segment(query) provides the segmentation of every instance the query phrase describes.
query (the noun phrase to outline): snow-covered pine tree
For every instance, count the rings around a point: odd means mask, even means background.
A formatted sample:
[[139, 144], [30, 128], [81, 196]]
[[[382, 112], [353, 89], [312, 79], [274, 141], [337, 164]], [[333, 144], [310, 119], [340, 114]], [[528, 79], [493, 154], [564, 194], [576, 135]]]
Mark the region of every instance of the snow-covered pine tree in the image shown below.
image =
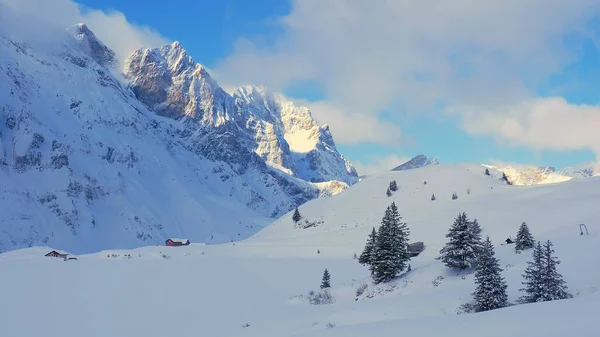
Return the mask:
[[452, 196], [452, 200], [454, 200], [458, 199], [458, 197], [456, 193], [457, 192], [453, 192]]
[[567, 285], [562, 276], [557, 270], [557, 265], [561, 263], [555, 255], [554, 257], [554, 251], [552, 248], [552, 243], [548, 240], [543, 247], [543, 259], [542, 257], [543, 265], [542, 272], [545, 288], [542, 297], [542, 301], [548, 301], [572, 298], [572, 296], [568, 291]]
[[296, 223], [301, 220], [302, 217], [299, 211], [298, 207], [297, 206], [292, 217], [293, 221]]
[[553, 254], [552, 243], [548, 240], [543, 247], [539, 241], [533, 248], [532, 261], [527, 262], [528, 266], [523, 275], [525, 288], [519, 289], [526, 293], [518, 299], [519, 303], [530, 303], [548, 301], [570, 298], [573, 296], [567, 290], [566, 282], [562, 279], [562, 275], [559, 274], [556, 267], [560, 262]]
[[526, 293], [518, 299], [518, 303], [529, 303], [540, 302], [544, 291], [543, 276], [543, 254], [541, 244], [538, 240], [537, 245], [534, 246], [532, 254], [532, 260], [527, 262], [527, 267], [522, 275], [524, 279], [522, 283], [525, 287], [518, 290]]
[[397, 191], [398, 187], [397, 189], [397, 183], [394, 179], [393, 181], [391, 181], [389, 185], [389, 189], [393, 192]]
[[490, 176], [489, 168], [488, 170], [486, 167], [485, 174], [485, 175]]
[[431, 200], [434, 201], [436, 200], [435, 194], [432, 194]]
[[495, 256], [494, 248], [488, 236], [483, 243], [477, 260], [477, 264], [475, 278], [476, 289], [474, 293], [475, 307], [476, 312], [492, 310], [508, 306], [507, 286], [505, 281], [501, 274], [502, 270], [499, 265], [499, 261]]
[[525, 250], [533, 248], [535, 244], [534, 238], [530, 232], [526, 222], [523, 222], [520, 227], [517, 234], [515, 242], [515, 251], [519, 252]]
[[386, 194], [389, 198], [392, 194], [389, 188], [388, 188], [386, 192]]
[[482, 232], [481, 227], [476, 219], [473, 220], [468, 222], [469, 226], [469, 230], [472, 236], [472, 241], [473, 239], [475, 252], [477, 255], [480, 250], [482, 245], [481, 232]]
[[449, 240], [446, 244], [440, 251], [442, 255], [442, 260], [449, 268], [457, 268], [462, 270], [473, 266], [476, 261], [476, 249], [478, 244], [475, 240], [470, 228], [466, 213], [464, 212], [456, 217], [454, 222], [446, 236]]
[[330, 282], [330, 274], [327, 269], [325, 269], [322, 277], [322, 281], [320, 287], [322, 289], [331, 287]]
[[368, 265], [370, 266], [372, 264], [375, 247], [377, 243], [377, 233], [375, 229], [375, 227], [373, 227], [372, 231], [369, 235], [364, 249], [358, 259], [358, 262], [363, 265]]
[[374, 255], [372, 275], [375, 283], [386, 282], [394, 278], [397, 274], [405, 269], [410, 258], [410, 254], [408, 251], [408, 242], [409, 230], [405, 223], [401, 222], [401, 217], [394, 201], [388, 208], [387, 208], [381, 225], [377, 234], [377, 243]]

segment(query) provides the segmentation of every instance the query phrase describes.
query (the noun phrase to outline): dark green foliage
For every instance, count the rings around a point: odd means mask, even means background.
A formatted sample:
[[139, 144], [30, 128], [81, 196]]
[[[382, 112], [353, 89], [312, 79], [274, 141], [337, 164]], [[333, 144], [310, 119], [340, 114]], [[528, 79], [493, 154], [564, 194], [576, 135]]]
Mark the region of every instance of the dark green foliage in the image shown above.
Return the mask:
[[573, 296], [568, 293], [566, 283], [558, 272], [556, 267], [560, 262], [553, 254], [552, 243], [548, 240], [544, 246], [538, 241], [536, 246], [534, 246], [532, 254], [532, 261], [527, 262], [528, 266], [523, 275], [525, 288], [519, 289], [526, 293], [518, 299], [520, 303], [529, 303], [549, 301], [570, 298]]
[[387, 208], [377, 235], [377, 239], [371, 267], [373, 278], [375, 283], [386, 282], [394, 278], [397, 274], [405, 269], [410, 258], [410, 254], [408, 250], [408, 242], [409, 230], [406, 223], [401, 222], [401, 218], [396, 205], [393, 201], [392, 204]]
[[388, 188], [386, 192], [386, 194], [389, 198], [392, 194], [389, 188]]
[[330, 274], [327, 269], [325, 269], [322, 277], [322, 281], [320, 287], [322, 289], [331, 287], [330, 282]]
[[435, 194], [432, 194], [431, 200], [433, 201], [436, 200]]
[[480, 253], [477, 260], [477, 264], [475, 278], [476, 289], [474, 293], [475, 307], [474, 305], [475, 312], [492, 310], [508, 306], [507, 286], [505, 281], [501, 274], [502, 270], [499, 265], [499, 261], [495, 256], [494, 248], [488, 236], [481, 246]]
[[458, 197], [455, 191], [454, 193], [453, 191], [452, 200], [454, 200], [458, 199]]
[[534, 239], [528, 228], [526, 222], [523, 222], [520, 227], [517, 234], [515, 244], [515, 250], [518, 252], [525, 250], [530, 249], [534, 247], [535, 243]]
[[397, 182], [394, 180], [390, 182], [389, 186], [389, 190], [391, 190], [393, 192], [397, 191], [398, 187], [397, 186]]
[[365, 265], [371, 265], [373, 260], [375, 247], [376, 246], [377, 238], [377, 233], [375, 229], [375, 227], [373, 227], [372, 231], [369, 236], [367, 242], [363, 251], [359, 257], [358, 260], [359, 263]]
[[485, 175], [490, 176], [489, 168], [488, 170], [486, 167], [485, 174]]
[[298, 208], [296, 207], [295, 211], [292, 218], [294, 222], [297, 222], [301, 220], [302, 218], [301, 214], [299, 212]]
[[449, 240], [440, 252], [442, 255], [442, 260], [446, 266], [463, 270], [473, 266], [476, 261], [476, 252], [480, 244], [477, 240], [475, 235], [471, 232], [473, 224], [468, 221], [466, 213], [463, 212], [456, 217], [454, 222], [446, 236]]

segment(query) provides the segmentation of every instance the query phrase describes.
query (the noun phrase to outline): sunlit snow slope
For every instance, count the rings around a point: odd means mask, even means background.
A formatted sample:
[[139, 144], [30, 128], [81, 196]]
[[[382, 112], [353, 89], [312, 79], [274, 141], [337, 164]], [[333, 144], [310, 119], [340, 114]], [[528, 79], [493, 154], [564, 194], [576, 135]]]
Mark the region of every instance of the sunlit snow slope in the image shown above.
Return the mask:
[[[455, 166], [443, 165], [368, 177], [340, 195], [307, 203], [299, 209], [305, 218], [320, 224], [308, 229], [296, 229], [289, 214], [253, 237], [241, 242], [207, 246], [195, 244], [185, 247], [148, 247], [131, 250], [109, 251], [80, 256], [72, 261], [43, 257], [51, 248], [32, 248], [0, 254], [0, 270], [4, 270], [0, 292], [0, 325], [7, 336], [48, 336], [79, 337], [132, 336], [155, 337], [170, 335], [176, 330], [178, 336], [341, 337], [409, 335], [413, 336], [560, 337], [568, 336], [591, 337], [600, 336], [600, 325], [595, 318], [600, 304], [600, 272], [598, 261], [600, 242], [597, 207], [600, 196], [600, 180], [593, 179], [530, 187], [510, 186], [484, 175], [482, 166], [466, 164]], [[485, 234], [490, 235], [508, 285], [509, 301], [514, 303], [520, 295], [521, 278], [531, 251], [515, 254], [513, 245], [500, 245], [505, 238], [515, 234], [522, 221], [527, 221], [536, 240], [552, 240], [557, 255], [562, 262], [558, 267], [575, 298], [561, 301], [516, 306], [484, 313], [457, 315], [458, 306], [470, 300], [474, 287], [472, 273], [451, 271], [435, 258], [454, 216], [463, 210], [479, 220]], [[354, 252], [360, 253], [369, 230], [379, 222], [385, 208], [391, 201], [396, 201], [411, 231], [411, 241], [425, 241], [426, 251], [411, 260], [412, 270], [388, 284], [376, 286], [370, 282], [369, 271], [351, 257]], [[311, 305], [298, 296], [318, 289], [325, 267], [331, 272], [333, 304]], [[388, 198], [385, 191], [390, 180], [396, 180], [400, 189]], [[591, 234], [580, 236], [578, 223], [586, 223]], [[362, 284], [368, 284], [365, 292], [358, 297], [355, 290]], [[451, 199], [453, 190], [460, 196], [456, 201]], [[433, 192], [438, 199], [430, 200]]]

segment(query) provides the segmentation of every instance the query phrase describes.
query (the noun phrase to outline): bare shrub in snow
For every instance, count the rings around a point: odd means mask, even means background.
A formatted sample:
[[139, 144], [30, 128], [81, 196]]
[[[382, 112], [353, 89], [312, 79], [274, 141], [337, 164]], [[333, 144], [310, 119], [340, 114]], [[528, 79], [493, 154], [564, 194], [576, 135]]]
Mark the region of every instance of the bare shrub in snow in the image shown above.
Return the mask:
[[310, 291], [308, 295], [309, 303], [315, 305], [332, 304], [334, 303], [334, 299], [330, 292], [326, 289], [325, 289], [318, 292]]
[[358, 297], [362, 295], [368, 287], [369, 286], [366, 283], [360, 284], [356, 290], [356, 296]]

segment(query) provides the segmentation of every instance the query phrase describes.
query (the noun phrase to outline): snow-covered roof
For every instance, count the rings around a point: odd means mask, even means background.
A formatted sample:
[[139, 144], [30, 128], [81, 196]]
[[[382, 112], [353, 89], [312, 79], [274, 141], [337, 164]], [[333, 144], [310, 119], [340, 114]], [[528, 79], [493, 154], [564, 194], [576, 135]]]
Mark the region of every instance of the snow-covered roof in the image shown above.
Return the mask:
[[188, 239], [176, 238], [170, 238], [168, 239], [174, 242], [177, 242], [184, 243], [188, 241]]

